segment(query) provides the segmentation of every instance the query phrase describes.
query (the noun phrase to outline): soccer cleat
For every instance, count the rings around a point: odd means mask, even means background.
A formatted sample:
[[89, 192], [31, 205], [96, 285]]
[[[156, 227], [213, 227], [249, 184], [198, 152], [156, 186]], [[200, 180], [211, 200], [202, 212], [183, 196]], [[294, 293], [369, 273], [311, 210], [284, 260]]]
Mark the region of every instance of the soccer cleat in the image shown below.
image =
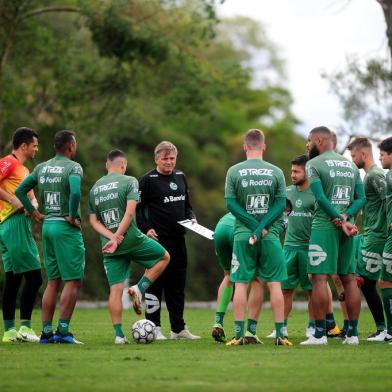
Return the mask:
[[336, 324], [335, 327], [327, 331], [327, 337], [330, 338], [336, 338], [340, 337], [341, 330], [340, 329]]
[[156, 327], [156, 340], [167, 340], [167, 337], [163, 335], [161, 328], [162, 327]]
[[174, 340], [180, 339], [184, 339], [193, 340], [199, 339], [202, 337], [194, 335], [188, 330], [187, 326], [185, 326], [183, 330], [177, 333], [171, 331], [171, 336], [170, 338]]
[[42, 332], [40, 338], [39, 342], [42, 344], [49, 344], [54, 343], [54, 335], [51, 331], [51, 333], [46, 333]]
[[245, 336], [243, 339], [243, 344], [263, 344], [261, 340], [257, 337], [257, 335], [250, 333], [252, 332], [246, 331]]
[[142, 313], [142, 295], [137, 285], [134, 285], [128, 289], [128, 293], [132, 302], [133, 308], [136, 314], [141, 315]]
[[275, 346], [293, 346], [293, 344], [289, 341], [287, 337], [277, 337], [275, 341]]
[[118, 345], [122, 345], [129, 344], [129, 342], [127, 338], [125, 337], [116, 336], [115, 339], [114, 344]]
[[342, 329], [339, 335], [339, 338], [344, 339], [345, 339], [346, 335], [347, 335], [347, 331], [343, 329]]
[[392, 342], [392, 335], [391, 335], [387, 333], [384, 339], [385, 342]]
[[308, 338], [314, 335], [315, 331], [315, 328], [313, 327], [307, 327], [306, 329], [305, 336]]
[[75, 338], [74, 338], [72, 333], [62, 334], [58, 331], [57, 330], [53, 337], [53, 341], [54, 343], [69, 344], [84, 344], [80, 341], [79, 341]]
[[317, 338], [312, 335], [311, 337], [310, 337], [306, 340], [300, 343], [300, 345], [326, 345], [328, 344], [327, 337], [325, 336], [320, 337], [322, 338]]
[[265, 337], [269, 338], [276, 338], [276, 330], [274, 329], [270, 334]]
[[41, 340], [40, 339], [36, 334], [34, 330], [26, 326], [21, 326], [18, 332], [19, 336], [19, 339], [26, 342], [32, 342], [37, 343]]
[[233, 338], [233, 339], [226, 343], [226, 346], [231, 346], [242, 345], [246, 344], [244, 342], [244, 338], [241, 338], [237, 339]]
[[358, 336], [354, 336], [348, 337], [347, 335], [346, 337], [343, 341], [342, 343], [344, 344], [353, 345], [358, 345], [359, 343], [359, 341]]
[[21, 338], [15, 328], [13, 328], [6, 331], [4, 332], [2, 340], [3, 343], [15, 343], [19, 341], [17, 340]]
[[218, 342], [225, 342], [226, 340], [225, 332], [223, 326], [220, 324], [218, 323], [213, 326], [211, 336], [212, 334], [213, 339]]
[[385, 330], [378, 330], [378, 331], [368, 336], [367, 341], [380, 342], [384, 342], [387, 335], [387, 331]]

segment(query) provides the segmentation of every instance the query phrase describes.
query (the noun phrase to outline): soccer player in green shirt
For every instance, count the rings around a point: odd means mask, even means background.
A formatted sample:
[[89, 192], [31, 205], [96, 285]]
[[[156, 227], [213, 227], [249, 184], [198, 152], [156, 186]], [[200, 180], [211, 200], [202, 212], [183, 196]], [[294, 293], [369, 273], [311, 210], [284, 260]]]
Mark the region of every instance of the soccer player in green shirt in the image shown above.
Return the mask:
[[104, 265], [108, 281], [110, 286], [109, 307], [115, 333], [115, 344], [124, 344], [128, 343], [122, 329], [122, 297], [124, 286], [124, 280], [130, 276], [131, 261], [146, 267], [145, 273], [136, 285], [131, 287], [129, 291], [135, 312], [141, 314], [141, 304], [142, 296], [148, 288], [165, 269], [170, 259], [168, 252], [156, 241], [143, 234], [137, 227], [135, 217], [136, 206], [139, 199], [139, 186], [136, 178], [124, 175], [127, 167], [127, 160], [125, 154], [119, 150], [113, 150], [108, 155], [106, 164], [107, 174], [98, 180], [89, 192], [89, 220], [94, 230], [100, 234], [101, 242], [103, 249]]
[[281, 281], [288, 279], [282, 250], [279, 238], [279, 229], [275, 224], [284, 211], [286, 202], [285, 183], [283, 172], [277, 167], [263, 160], [263, 155], [265, 148], [264, 135], [260, 130], [252, 129], [246, 133], [244, 140], [244, 150], [246, 154], [247, 160], [233, 166], [228, 170], [226, 178], [225, 195], [227, 208], [236, 218], [230, 280], [235, 283], [235, 290], [233, 302], [235, 325], [235, 338], [227, 345], [238, 345], [246, 343], [244, 339], [244, 321], [247, 304], [247, 291], [249, 283], [256, 277], [267, 283], [270, 293], [276, 331], [275, 345], [292, 345], [283, 335], [284, 303], [281, 287]]
[[348, 146], [353, 161], [359, 169], [363, 169], [366, 173], [363, 181], [367, 201], [363, 209], [363, 234], [360, 251], [358, 255], [357, 270], [357, 274], [363, 278], [363, 282], [360, 288], [366, 300], [376, 325], [377, 331], [366, 338], [369, 341], [384, 341], [387, 333], [386, 329], [382, 302], [377, 290], [376, 285], [381, 273], [383, 249], [387, 238], [386, 207], [386, 181], [384, 171], [374, 163], [372, 150], [372, 146], [368, 138], [364, 137], [356, 137]]
[[392, 137], [383, 140], [378, 146], [380, 150], [380, 159], [382, 167], [389, 170], [386, 174], [386, 201], [387, 223], [388, 236], [383, 251], [383, 264], [382, 264], [380, 284], [387, 324], [387, 334], [384, 340], [387, 341], [392, 342]]
[[307, 345], [327, 344], [326, 329], [326, 315], [328, 311], [328, 305], [327, 274], [339, 274], [344, 287], [347, 310], [349, 318], [348, 329], [344, 344], [359, 344], [357, 327], [361, 301], [359, 292], [354, 275], [355, 269], [353, 235], [357, 234], [357, 228], [350, 220], [363, 206], [366, 201], [363, 185], [359, 175], [359, 170], [354, 164], [333, 150], [332, 134], [328, 128], [322, 126], [313, 129], [309, 134], [307, 147], [309, 151], [310, 160], [307, 164], [307, 175], [317, 203], [312, 225], [309, 246], [309, 258], [307, 271], [311, 276], [313, 289], [312, 300], [315, 317], [315, 334], [300, 344]]
[[[44, 263], [48, 281], [42, 300], [42, 319], [43, 329], [40, 340], [41, 343], [62, 343], [81, 344], [69, 331], [69, 325], [74, 309], [84, 273], [85, 259], [85, 250], [80, 225], [80, 210], [81, 182], [83, 171], [79, 163], [72, 160], [75, 156], [77, 148], [75, 136], [72, 131], [64, 130], [56, 133], [54, 139], [55, 157], [36, 166], [34, 170], [20, 185], [16, 190], [16, 194], [27, 211], [38, 221], [44, 221], [42, 229], [42, 240]], [[63, 281], [64, 285], [60, 299], [60, 318], [58, 322], [57, 331], [53, 334], [52, 322], [57, 300], [57, 296]], [[35, 208], [27, 197], [27, 193], [35, 187], [38, 189], [39, 210]]]

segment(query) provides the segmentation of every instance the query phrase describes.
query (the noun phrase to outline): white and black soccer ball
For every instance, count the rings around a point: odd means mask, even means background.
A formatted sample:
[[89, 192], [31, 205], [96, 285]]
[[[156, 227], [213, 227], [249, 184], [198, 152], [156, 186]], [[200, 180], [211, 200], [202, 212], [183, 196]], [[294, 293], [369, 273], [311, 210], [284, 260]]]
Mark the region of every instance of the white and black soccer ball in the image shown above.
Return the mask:
[[132, 332], [131, 332], [133, 340], [137, 343], [142, 344], [152, 343], [156, 338], [156, 328], [155, 324], [151, 321], [146, 319], [141, 319], [143, 320], [139, 320], [133, 324], [132, 328]]

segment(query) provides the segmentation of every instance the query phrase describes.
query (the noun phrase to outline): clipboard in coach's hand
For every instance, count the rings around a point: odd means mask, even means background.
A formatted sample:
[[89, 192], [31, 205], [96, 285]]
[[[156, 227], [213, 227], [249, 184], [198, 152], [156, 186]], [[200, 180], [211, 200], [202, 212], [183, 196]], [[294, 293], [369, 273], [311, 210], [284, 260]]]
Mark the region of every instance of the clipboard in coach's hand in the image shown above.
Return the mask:
[[213, 234], [214, 236], [214, 232], [207, 228], [197, 223], [193, 223], [192, 220], [187, 219], [187, 220], [178, 221], [179, 224], [185, 227], [210, 240], [214, 239]]

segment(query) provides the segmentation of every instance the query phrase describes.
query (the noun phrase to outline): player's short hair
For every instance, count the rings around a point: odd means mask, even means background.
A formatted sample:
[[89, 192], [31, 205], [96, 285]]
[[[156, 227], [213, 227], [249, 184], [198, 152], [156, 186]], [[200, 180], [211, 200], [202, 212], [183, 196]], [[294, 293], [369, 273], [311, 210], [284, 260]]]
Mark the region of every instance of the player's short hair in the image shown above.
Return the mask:
[[298, 156], [291, 161], [291, 163], [292, 165], [305, 166], [309, 159], [310, 158], [306, 155], [304, 154], [299, 156]]
[[378, 148], [383, 151], [387, 152], [388, 154], [392, 153], [392, 137], [388, 137], [379, 143]]
[[251, 150], [255, 149], [259, 149], [264, 142], [265, 140], [264, 134], [261, 130], [257, 129], [251, 129], [246, 132], [246, 133], [244, 137], [244, 144]]
[[356, 137], [348, 144], [347, 149], [351, 151], [351, 150], [359, 148], [370, 148], [371, 150], [372, 146], [370, 140], [366, 137]]
[[332, 139], [332, 133], [330, 129], [325, 126], [320, 126], [313, 128], [310, 132], [310, 134], [320, 134], [327, 138]]
[[56, 152], [62, 152], [66, 150], [69, 146], [69, 145], [75, 141], [75, 134], [73, 131], [67, 130], [61, 130], [56, 133], [54, 139], [54, 147]]
[[117, 158], [122, 158], [127, 159], [126, 156], [126, 154], [122, 151], [118, 149], [114, 149], [109, 152], [107, 156], [107, 160], [112, 162], [113, 161]]
[[155, 158], [158, 158], [159, 157], [161, 153], [167, 153], [174, 152], [177, 156], [178, 152], [178, 151], [175, 145], [172, 143], [168, 141], [162, 141], [156, 146], [154, 150], [154, 154]]
[[26, 127], [19, 127], [14, 133], [12, 139], [13, 149], [18, 149], [23, 143], [30, 144], [33, 142], [33, 138], [37, 138], [38, 140], [38, 135], [33, 129]]

